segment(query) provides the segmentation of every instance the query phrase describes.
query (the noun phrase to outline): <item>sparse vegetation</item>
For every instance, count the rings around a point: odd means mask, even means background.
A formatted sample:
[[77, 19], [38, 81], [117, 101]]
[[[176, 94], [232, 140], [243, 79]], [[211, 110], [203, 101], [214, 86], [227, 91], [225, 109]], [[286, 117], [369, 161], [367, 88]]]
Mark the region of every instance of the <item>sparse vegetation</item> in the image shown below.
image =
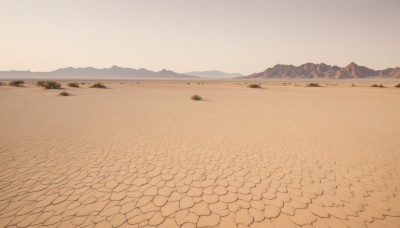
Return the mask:
[[100, 83], [96, 83], [91, 86], [89, 87], [92, 88], [107, 88], [104, 84]]
[[3, 86], [5, 84], [2, 82], [0, 82], [0, 86]]
[[310, 83], [306, 85], [308, 86], [306, 87], [320, 87], [319, 83]]
[[250, 88], [263, 88], [259, 85], [261, 84], [251, 84], [247, 86]]
[[68, 92], [64, 91], [59, 94], [61, 96], [69, 96], [70, 94]]
[[38, 81], [37, 80], [36, 85], [40, 87], [45, 87], [46, 82], [44, 81]]
[[46, 89], [61, 89], [61, 84], [55, 81], [46, 81], [43, 87]]
[[373, 84], [372, 87], [376, 87], [383, 88], [386, 87], [381, 84], [377, 85], [379, 84]]
[[67, 84], [69, 85], [67, 86], [72, 87], [79, 88], [79, 83], [76, 83], [72, 82]]
[[395, 87], [400, 88], [400, 83], [395, 86]]
[[352, 87], [355, 87], [355, 84], [351, 84]]
[[16, 81], [12, 81], [8, 84], [11, 86], [19, 87], [25, 83], [24, 81], [20, 80], [14, 80]]
[[203, 100], [201, 99], [203, 98], [198, 95], [194, 95], [190, 98], [193, 100], [197, 100], [198, 101], [199, 100]]

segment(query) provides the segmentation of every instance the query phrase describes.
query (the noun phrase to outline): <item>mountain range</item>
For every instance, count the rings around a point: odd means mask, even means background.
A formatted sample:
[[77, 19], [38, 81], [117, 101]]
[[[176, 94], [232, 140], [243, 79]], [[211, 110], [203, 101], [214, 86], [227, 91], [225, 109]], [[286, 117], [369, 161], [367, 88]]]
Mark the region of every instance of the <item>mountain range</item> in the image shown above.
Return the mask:
[[213, 70], [209, 71], [195, 71], [183, 73], [186, 75], [191, 75], [203, 78], [213, 78], [226, 79], [243, 76], [242, 74], [238, 73], [227, 73], [220, 71], [216, 70]]
[[100, 69], [91, 67], [81, 68], [75, 68], [71, 67], [63, 68], [48, 72], [42, 72], [20, 71], [0, 71], [0, 77], [7, 78], [13, 78], [17, 77], [24, 78], [55, 78], [53, 77], [62, 78], [91, 78], [89, 79], [98, 78], [127, 79], [130, 78], [198, 78], [195, 76], [181, 74], [168, 70], [164, 69], [156, 72], [145, 69], [141, 69], [125, 68], [117, 66], [113, 66], [109, 68], [102, 68]]
[[348, 65], [344, 67], [333, 66], [322, 63], [318, 64], [310, 63], [303, 64], [299, 66], [278, 64], [262, 72], [253, 74], [246, 76], [236, 78], [240, 79], [349, 79], [372, 78], [393, 78], [400, 79], [400, 67], [392, 68], [388, 68], [384, 70], [374, 70], [364, 66], [360, 66], [353, 62]]
[[345, 67], [332, 66], [322, 63], [317, 64], [313, 63], [307, 63], [299, 66], [278, 64], [269, 68], [262, 72], [253, 74], [246, 76], [236, 73], [227, 73], [215, 70], [211, 71], [199, 71], [187, 72], [182, 74], [172, 71], [164, 69], [160, 71], [153, 71], [142, 68], [141, 69], [125, 68], [117, 66], [113, 66], [109, 68], [95, 68], [91, 67], [81, 68], [68, 67], [46, 72], [18, 71], [0, 71], [0, 78], [49, 78], [104, 79], [142, 79], [146, 78], [171, 79], [189, 79], [200, 78], [223, 79], [303, 79], [351, 79], [374, 78], [379, 78], [400, 79], [400, 67], [392, 68], [388, 68], [384, 70], [374, 70], [364, 66], [360, 66], [353, 62]]

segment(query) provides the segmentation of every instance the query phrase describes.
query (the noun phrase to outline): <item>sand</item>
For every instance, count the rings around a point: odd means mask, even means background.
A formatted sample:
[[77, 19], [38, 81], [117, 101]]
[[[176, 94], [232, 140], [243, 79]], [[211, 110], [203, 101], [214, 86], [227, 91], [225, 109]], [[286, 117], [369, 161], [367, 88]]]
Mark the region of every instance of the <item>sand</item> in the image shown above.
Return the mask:
[[[0, 86], [0, 227], [182, 227], [377, 227], [400, 227], [400, 89], [392, 88], [351, 87], [347, 84], [317, 88], [290, 85], [284, 86], [279, 83], [264, 84], [265, 89], [249, 89], [242, 83], [226, 82], [199, 84], [195, 83], [150, 81], [146, 82], [109, 82], [110, 89], [66, 88], [73, 96], [61, 97], [58, 90], [44, 90], [28, 83], [25, 88]], [[189, 98], [194, 94], [202, 96], [205, 101], [194, 101]]]

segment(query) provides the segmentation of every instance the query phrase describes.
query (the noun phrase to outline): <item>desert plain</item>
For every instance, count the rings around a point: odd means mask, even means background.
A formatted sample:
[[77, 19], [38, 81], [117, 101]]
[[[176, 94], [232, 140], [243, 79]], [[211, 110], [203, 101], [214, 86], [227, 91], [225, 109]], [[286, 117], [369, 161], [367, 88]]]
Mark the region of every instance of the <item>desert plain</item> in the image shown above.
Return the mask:
[[[30, 81], [23, 87], [0, 86], [0, 227], [279, 227], [400, 227], [400, 88], [394, 88], [394, 83], [385, 83], [386, 88], [372, 88], [369, 83], [352, 84], [336, 82], [321, 83], [322, 87], [307, 87], [301, 82], [284, 83], [276, 82], [262, 82], [262, 89], [248, 88], [245, 82], [217, 81], [144, 81], [104, 82], [108, 89], [94, 89], [85, 84], [78, 88], [68, 88], [63, 81], [63, 86], [72, 96], [58, 96], [60, 90], [44, 90]], [[196, 93], [204, 99], [196, 102], [189, 98]]]

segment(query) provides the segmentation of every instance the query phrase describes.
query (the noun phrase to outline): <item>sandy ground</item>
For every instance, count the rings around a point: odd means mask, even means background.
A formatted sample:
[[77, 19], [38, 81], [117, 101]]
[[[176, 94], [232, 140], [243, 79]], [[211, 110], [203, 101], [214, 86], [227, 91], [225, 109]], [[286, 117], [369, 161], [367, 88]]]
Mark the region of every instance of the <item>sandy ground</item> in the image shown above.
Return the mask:
[[[30, 84], [23, 88], [0, 86], [0, 227], [94, 227], [202, 227], [206, 226], [241, 227], [400, 227], [400, 88], [353, 87], [341, 85], [312, 88], [301, 86], [263, 85], [266, 89], [249, 89], [244, 84], [228, 83], [187, 84], [182, 82], [126, 82], [109, 84], [110, 89], [89, 89], [87, 85], [79, 89], [66, 89], [73, 95], [68, 97], [57, 96], [60, 91], [42, 89]], [[205, 100], [200, 102], [189, 99], [194, 94], [200, 94]]]

